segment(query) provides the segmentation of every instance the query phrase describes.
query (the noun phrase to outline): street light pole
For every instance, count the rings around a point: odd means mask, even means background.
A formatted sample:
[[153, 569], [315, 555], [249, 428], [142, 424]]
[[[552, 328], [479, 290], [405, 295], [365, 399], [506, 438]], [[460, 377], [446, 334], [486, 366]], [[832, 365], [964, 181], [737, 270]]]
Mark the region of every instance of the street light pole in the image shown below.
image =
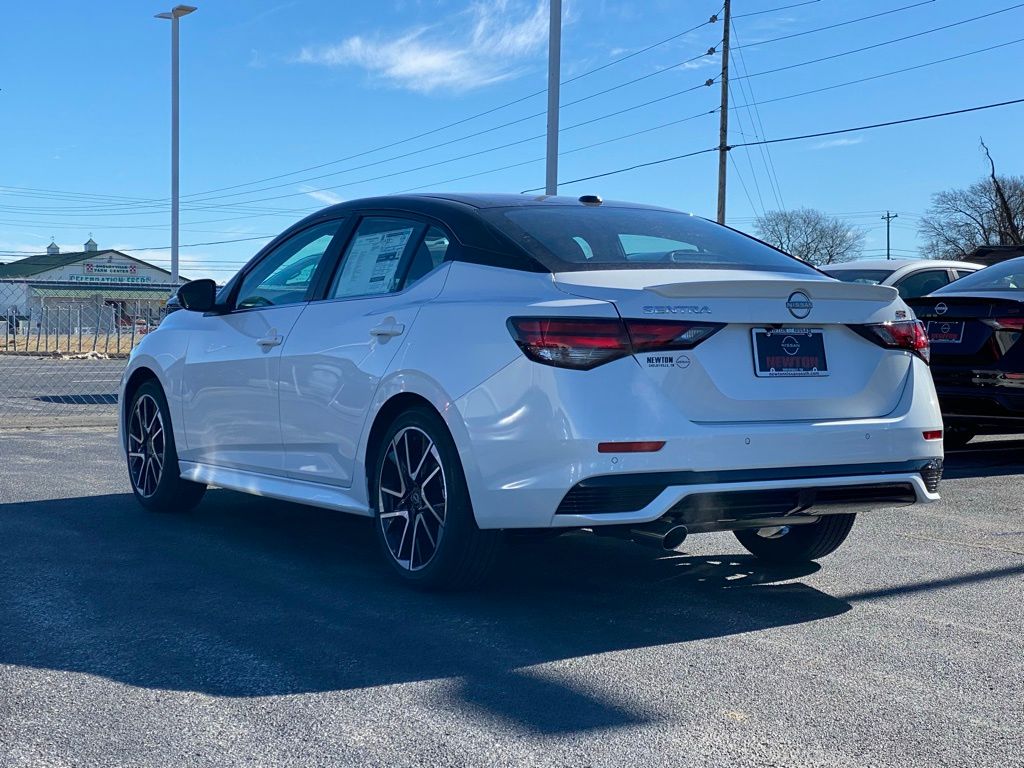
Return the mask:
[[178, 5], [168, 12], [157, 14], [155, 18], [168, 19], [172, 22], [171, 33], [171, 283], [176, 286], [179, 281], [179, 112], [179, 18], [195, 11], [197, 7], [182, 5]]
[[562, 17], [561, 8], [561, 0], [550, 0], [549, 45], [547, 118], [546, 171], [545, 195], [557, 195], [558, 155], [560, 93], [560, 58]]

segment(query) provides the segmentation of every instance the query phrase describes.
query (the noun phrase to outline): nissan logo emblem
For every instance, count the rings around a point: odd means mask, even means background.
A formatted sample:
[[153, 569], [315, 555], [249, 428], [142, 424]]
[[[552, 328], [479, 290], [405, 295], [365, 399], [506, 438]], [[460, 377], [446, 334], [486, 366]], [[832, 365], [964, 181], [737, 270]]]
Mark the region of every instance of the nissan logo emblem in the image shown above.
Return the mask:
[[798, 319], [804, 319], [810, 314], [813, 304], [808, 295], [801, 291], [796, 291], [791, 293], [786, 303], [786, 307], [793, 316]]
[[940, 315], [944, 315], [948, 310], [948, 306], [944, 302], [940, 302], [935, 306], [935, 310], [936, 314]]

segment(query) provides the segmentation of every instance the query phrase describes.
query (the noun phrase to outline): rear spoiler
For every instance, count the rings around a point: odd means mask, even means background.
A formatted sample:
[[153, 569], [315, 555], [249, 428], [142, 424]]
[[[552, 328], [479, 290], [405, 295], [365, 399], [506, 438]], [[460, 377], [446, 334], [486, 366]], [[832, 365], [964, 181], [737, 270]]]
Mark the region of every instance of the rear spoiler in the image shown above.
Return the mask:
[[738, 281], [697, 281], [648, 286], [646, 289], [668, 298], [778, 298], [785, 299], [799, 290], [812, 299], [829, 299], [871, 301], [889, 304], [898, 297], [897, 289], [888, 286], [872, 285], [826, 280], [787, 280], [766, 279]]

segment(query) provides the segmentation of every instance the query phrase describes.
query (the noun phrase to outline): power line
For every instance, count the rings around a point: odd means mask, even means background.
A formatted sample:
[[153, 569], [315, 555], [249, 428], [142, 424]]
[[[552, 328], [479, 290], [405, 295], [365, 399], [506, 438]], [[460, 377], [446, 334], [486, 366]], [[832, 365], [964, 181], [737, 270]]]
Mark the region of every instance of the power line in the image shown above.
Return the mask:
[[[184, 244], [182, 244], [178, 247], [197, 247], [218, 245], [259, 240], [267, 240], [275, 236], [254, 236], [250, 237]], [[171, 250], [171, 245], [165, 246], [137, 247], [128, 248], [108, 249], [127, 252], [131, 252], [157, 250]], [[29, 251], [5, 250], [0, 250], [0, 253], [7, 255], [18, 255], [39, 256], [50, 255], [45, 253]], [[55, 263], [60, 259], [54, 259]]]
[[[618, 141], [630, 138], [713, 114], [719, 110], [715, 109], [706, 111], [627, 134], [614, 137], [558, 153], [560, 157], [594, 148]], [[416, 186], [398, 191], [397, 193], [411, 192], [477, 177], [541, 161], [546, 158], [539, 157], [509, 165], [478, 172], [458, 177]]]
[[[488, 115], [546, 93], [545, 88], [508, 102], [430, 130], [342, 158], [318, 164], [290, 172], [243, 183], [192, 193], [186, 197], [194, 197], [262, 183], [304, 173], [351, 160], [379, 151], [388, 149], [447, 130]], [[716, 23], [718, 14], [713, 14], [708, 20], [604, 64], [562, 81], [560, 85], [567, 85], [671, 42], [706, 26]]]
[[[542, 111], [466, 135], [412, 151], [329, 173], [260, 188], [211, 197], [190, 199], [190, 203], [203, 203], [214, 200], [272, 190], [361, 170], [417, 155], [484, 135], [543, 116], [547, 113]], [[709, 51], [672, 65], [658, 69], [647, 74], [563, 104], [561, 108], [573, 106], [661, 74], [710, 55], [715, 49]], [[248, 199], [238, 204], [248, 204], [299, 196], [311, 191], [329, 191], [353, 185], [360, 182], [350, 183], [269, 197]], [[697, 90], [713, 82], [713, 80], [634, 107], [597, 118], [588, 122], [593, 122], [676, 96]], [[504, 148], [529, 141], [533, 137], [498, 147]], [[462, 157], [474, 156], [483, 153], [477, 152]]]
[[[747, 74], [733, 79], [738, 80], [745, 80], [771, 73], [808, 65], [888, 45], [955, 27], [1022, 7], [1024, 3], [1020, 3], [1009, 7], [924, 31], [860, 48], [774, 69], [751, 74]], [[373, 166], [398, 159], [402, 159], [411, 155], [448, 145], [520, 123], [543, 115], [546, 113], [540, 112], [459, 138], [451, 140], [416, 151], [374, 162], [317, 177], [321, 178]], [[310, 192], [323, 191], [329, 191], [355, 185], [352, 183], [348, 184], [327, 187], [264, 198], [257, 198], [243, 202], [250, 203], [263, 202], [297, 196]], [[602, 95], [619, 87], [652, 77], [680, 65], [673, 65], [671, 67], [658, 70], [636, 79], [604, 91], [571, 102], [562, 106], [570, 106], [598, 95]], [[665, 97], [649, 101], [633, 107], [608, 114], [594, 120], [603, 119], [628, 111], [655, 103], [671, 97], [699, 89], [701, 86], [694, 87], [673, 93]], [[904, 6], [867, 17], [840, 23], [845, 24], [903, 10], [932, 2], [934, 0], [926, 0], [908, 6]], [[714, 80], [709, 80], [704, 83], [705, 86], [713, 84]], [[258, 190], [249, 190], [248, 192], [235, 194], [249, 194]], [[701, 58], [708, 54], [702, 54], [693, 58]], [[298, 181], [278, 186], [288, 186]], [[202, 200], [195, 200], [192, 202], [205, 202]], [[306, 179], [303, 181], [308, 181], [316, 179]], [[275, 187], [267, 187], [268, 190]]]
[[[755, 190], [762, 214], [765, 210], [764, 200], [762, 195], [760, 186], [751, 156], [750, 148], [746, 148], [744, 152], [751, 175]], [[739, 132], [743, 135], [743, 124], [741, 114], [735, 107], [735, 97], [730, 93], [730, 101], [732, 104], [732, 111], [736, 114]], [[739, 176], [738, 164], [730, 152], [729, 157], [733, 162], [734, 168]], [[754, 138], [758, 138], [755, 134]], [[741, 176], [741, 184], [743, 184]]]
[[748, 105], [754, 107], [827, 91], [912, 71], [935, 65], [952, 61], [987, 52], [1023, 42], [1024, 38], [1014, 40], [994, 45], [957, 55], [877, 74], [784, 96], [767, 99], [753, 102]]
[[[730, 149], [742, 147], [772, 144], [829, 136], [917, 122], [1024, 103], [1024, 98], [938, 113], [848, 128], [752, 142], [747, 142], [730, 145]], [[631, 166], [576, 179], [558, 182], [566, 185], [605, 177], [643, 168], [662, 164], [719, 150], [717, 146], [665, 158], [636, 164]], [[541, 188], [524, 189], [524, 193], [534, 192]]]
[[[928, 30], [908, 36], [903, 37], [866, 47], [840, 53], [784, 67], [752, 74], [748, 73], [735, 79], [742, 80], [746, 80], [755, 77], [800, 66], [804, 66], [825, 60], [839, 57], [885, 45], [891, 44], [915, 37], [941, 30], [953, 27], [1020, 7], [1024, 6], [1024, 2], [1001, 10], [957, 22]], [[215, 198], [208, 198], [205, 200], [195, 200], [191, 201], [190, 210], [212, 210], [217, 208], [221, 208], [225, 210], [246, 210], [240, 206], [247, 206], [253, 203], [289, 197], [301, 196], [313, 192], [328, 191], [345, 186], [351, 186], [358, 182], [354, 182], [349, 184], [301, 191], [283, 195], [265, 198], [214, 205], [196, 205], [200, 203], [208, 202]], [[402, 159], [411, 155], [434, 149], [471, 138], [522, 122], [529, 119], [543, 115], [545, 113], [538, 113], [529, 116], [465, 136], [413, 152], [396, 156], [375, 162], [337, 172], [334, 174], [325, 174], [324, 176], [334, 175], [364, 168], [398, 159]], [[574, 126], [570, 126], [570, 128], [576, 127], [610, 117], [664, 100], [699, 88], [700, 86], [693, 87], [693, 88], [675, 92], [659, 99], [655, 99], [633, 107], [608, 114]], [[604, 91], [588, 96], [565, 105], [569, 106], [605, 93], [615, 89], [661, 73], [670, 68], [660, 69], [641, 78], [636, 79]], [[272, 215], [291, 215], [304, 212], [309, 209], [301, 210], [280, 210], [274, 211]], [[904, 6], [898, 9], [894, 9], [882, 13], [889, 13], [923, 4], [918, 3], [911, 6]], [[502, 145], [502, 148], [527, 141], [532, 139], [528, 139], [521, 142], [514, 142], [508, 145]], [[260, 190], [249, 190], [246, 192], [235, 194], [250, 194]], [[289, 186], [293, 183], [299, 183], [300, 180], [296, 180], [287, 184], [276, 186]], [[702, 54], [694, 58], [701, 58], [709, 54]], [[703, 85], [710, 85], [713, 81], [708, 81]], [[253, 218], [257, 216], [239, 217], [240, 218]], [[699, 28], [707, 23], [696, 26], [694, 29]], [[574, 79], [577, 79], [589, 73], [585, 73]], [[141, 212], [133, 215], [140, 215], [145, 212]], [[305, 179], [304, 181], [316, 180], [314, 179]], [[852, 23], [857, 20], [842, 23]], [[482, 153], [473, 153], [474, 156]], [[765, 102], [754, 102], [757, 103], [767, 103]], [[252, 207], [248, 210], [254, 210]]]
[[990, 17], [1023, 7], [1024, 3], [1019, 3], [1012, 6], [995, 11], [937, 27], [874, 44], [794, 64], [746, 75], [744, 79], [762, 76], [822, 62], [913, 39], [937, 32], [953, 28], [982, 19]]
[[[257, 203], [294, 197], [316, 192], [328, 192], [384, 179], [450, 163], [535, 140], [544, 136], [539, 135], [492, 148], [462, 155], [410, 169], [405, 169], [341, 184], [249, 200], [245, 203]], [[604, 120], [707, 87], [713, 84], [715, 80], [709, 80], [704, 83], [644, 102], [574, 124], [560, 128], [559, 133], [572, 130]], [[390, 158], [386, 160], [378, 161], [336, 173], [342, 173], [378, 165], [398, 158]], [[518, 163], [500, 168], [515, 167], [526, 163]], [[445, 141], [445, 145], [453, 143], [460, 140]], [[489, 133], [493, 128], [475, 134]], [[419, 150], [403, 156], [419, 154]], [[545, 113], [538, 113], [535, 117]]]
[[[763, 138], [766, 134], [760, 112], [757, 106], [752, 84], [747, 80], [742, 79], [737, 82], [745, 102], [743, 106], [747, 111], [755, 128], [755, 138]], [[770, 151], [767, 147], [761, 146], [759, 150], [776, 204], [780, 210], [785, 209], [781, 188]], [[741, 45], [737, 48], [740, 67], [745, 75], [749, 72]], [[733, 23], [732, 29], [734, 38], [738, 40], [737, 29]]]
[[748, 12], [743, 14], [733, 14], [733, 20], [757, 15], [761, 15], [778, 11], [814, 4], [821, 1], [819, 0], [804, 0], [806, 1], [759, 11]]
[[[935, 2], [935, 0], [920, 0], [919, 2], [883, 11], [869, 15], [839, 22], [817, 28], [806, 30], [748, 44], [746, 47], [754, 47], [791, 39], [822, 31], [826, 31], [912, 9]], [[736, 46], [735, 50], [743, 46]]]
[[[739, 181], [750, 206], [755, 213], [757, 212], [757, 208], [751, 196], [738, 166], [733, 156], [730, 154], [728, 159], [732, 162], [735, 174]], [[762, 216], [764, 213], [764, 207], [762, 202], [761, 211]]]

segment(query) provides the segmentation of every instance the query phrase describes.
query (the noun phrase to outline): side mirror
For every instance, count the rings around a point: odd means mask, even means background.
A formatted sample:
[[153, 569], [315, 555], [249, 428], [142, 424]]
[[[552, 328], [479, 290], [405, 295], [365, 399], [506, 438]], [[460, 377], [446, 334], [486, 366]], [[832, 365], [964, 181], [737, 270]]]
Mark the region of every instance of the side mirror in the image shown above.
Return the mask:
[[217, 290], [215, 282], [211, 279], [197, 279], [189, 282], [179, 287], [177, 294], [177, 298], [182, 308], [190, 311], [201, 312], [208, 312], [214, 309], [216, 305], [216, 296]]

